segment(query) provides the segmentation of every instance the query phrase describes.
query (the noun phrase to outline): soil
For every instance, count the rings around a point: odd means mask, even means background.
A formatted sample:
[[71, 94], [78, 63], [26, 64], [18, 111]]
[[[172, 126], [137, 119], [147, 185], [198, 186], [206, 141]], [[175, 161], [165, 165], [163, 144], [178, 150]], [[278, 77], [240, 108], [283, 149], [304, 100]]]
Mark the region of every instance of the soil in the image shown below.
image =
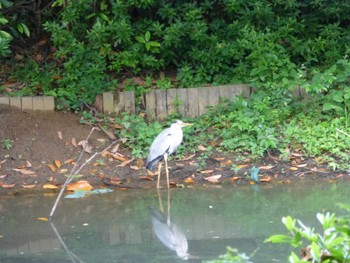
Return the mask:
[[[26, 112], [5, 108], [0, 108], [0, 193], [11, 193], [33, 189], [45, 189], [50, 186], [62, 186], [82, 152], [82, 157], [78, 163], [78, 168], [81, 164], [86, 163], [74, 181], [86, 180], [94, 187], [145, 188], [155, 188], [157, 176], [148, 174], [144, 166], [144, 160], [133, 159], [128, 149], [123, 148], [121, 141], [118, 150], [114, 146], [108, 150], [109, 154], [98, 154], [93, 160], [86, 162], [94, 153], [101, 151], [111, 143], [110, 136], [101, 130], [94, 130], [87, 143], [91, 146], [91, 153], [83, 152], [81, 142], [85, 140], [93, 128], [86, 124], [81, 124], [81, 118], [78, 114], [59, 112]], [[237, 155], [216, 152], [207, 160], [205, 169], [199, 170], [195, 164], [198, 160], [199, 153], [180, 160], [173, 157], [170, 161], [171, 186], [176, 187], [194, 185], [193, 186], [229, 184], [251, 184], [252, 180], [249, 177], [251, 167], [260, 167], [259, 178], [264, 184], [279, 183], [287, 183], [294, 179], [307, 178], [332, 181], [339, 180], [349, 180], [346, 173], [329, 171], [324, 164], [317, 163], [314, 159], [306, 157], [298, 153], [293, 153], [284, 161], [279, 160], [278, 155], [268, 154], [259, 160], [253, 161], [248, 158], [244, 158], [235, 166], [240, 169], [236, 172], [232, 170], [232, 165], [237, 159]], [[10, 140], [10, 149], [4, 149], [4, 140]], [[165, 175], [161, 181], [161, 185], [165, 187]]]

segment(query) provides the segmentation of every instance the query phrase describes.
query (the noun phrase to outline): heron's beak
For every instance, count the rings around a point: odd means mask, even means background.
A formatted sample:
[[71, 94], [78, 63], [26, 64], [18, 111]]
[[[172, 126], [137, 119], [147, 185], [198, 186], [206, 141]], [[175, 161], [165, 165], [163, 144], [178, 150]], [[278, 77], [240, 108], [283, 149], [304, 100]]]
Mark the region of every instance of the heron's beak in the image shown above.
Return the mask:
[[182, 123], [181, 126], [184, 127], [188, 126], [192, 126], [194, 124], [188, 123]]

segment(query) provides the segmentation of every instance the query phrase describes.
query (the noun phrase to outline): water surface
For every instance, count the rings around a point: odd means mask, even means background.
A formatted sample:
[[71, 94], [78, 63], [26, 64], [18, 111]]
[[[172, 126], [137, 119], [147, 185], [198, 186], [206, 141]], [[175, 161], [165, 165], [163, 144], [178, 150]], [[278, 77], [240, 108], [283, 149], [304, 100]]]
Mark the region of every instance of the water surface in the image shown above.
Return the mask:
[[[307, 225], [317, 225], [316, 212], [337, 211], [336, 203], [347, 202], [349, 183], [311, 183], [228, 186], [215, 186], [196, 188], [161, 190], [116, 190], [112, 193], [96, 195], [79, 199], [62, 199], [56, 211], [52, 225], [48, 222], [38, 221], [37, 217], [47, 217], [56, 198], [56, 194], [25, 194], [14, 196], [0, 196], [0, 262], [136, 262], [182, 262], [185, 257], [182, 250], [186, 250], [191, 256], [186, 262], [200, 262], [213, 259], [225, 252], [227, 245], [236, 248], [248, 255], [254, 254], [252, 258], [253, 262], [287, 262], [289, 247], [276, 244], [263, 244], [264, 240], [272, 234], [286, 233], [281, 221], [282, 216], [289, 215], [302, 220]], [[181, 247], [171, 249], [171, 238], [178, 238]], [[151, 214], [150, 206], [154, 210]]]

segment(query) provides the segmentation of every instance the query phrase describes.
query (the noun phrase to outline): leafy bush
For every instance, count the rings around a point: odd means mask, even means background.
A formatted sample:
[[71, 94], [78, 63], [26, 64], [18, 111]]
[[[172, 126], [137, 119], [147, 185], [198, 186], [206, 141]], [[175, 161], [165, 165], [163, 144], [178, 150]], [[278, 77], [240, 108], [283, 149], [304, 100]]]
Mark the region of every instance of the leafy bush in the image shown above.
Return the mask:
[[0, 14], [0, 57], [6, 57], [11, 53], [10, 48], [10, 43], [14, 37], [19, 37], [20, 34], [24, 34], [29, 37], [30, 36], [30, 32], [26, 24], [22, 22], [22, 16], [11, 10], [16, 10], [16, 5], [13, 1], [1, 0], [0, 3], [0, 10], [4, 10]]
[[[83, 100], [89, 103], [94, 95], [110, 87], [111, 76], [118, 78], [118, 74], [127, 73], [152, 75], [161, 70], [176, 69], [180, 87], [197, 86], [209, 83], [219, 84], [243, 82], [250, 83], [260, 88], [286, 91], [298, 81], [302, 72], [308, 81], [314, 67], [328, 67], [348, 54], [347, 40], [350, 5], [341, 1], [309, 3], [294, 1], [286, 3], [278, 1], [256, 0], [252, 2], [241, 1], [212, 0], [203, 2], [191, 1], [172, 2], [152, 1], [115, 1], [98, 3], [88, 0], [83, 3], [78, 1], [55, 1], [53, 9], [59, 15], [54, 19], [45, 23], [44, 28], [51, 33], [52, 40], [57, 49], [56, 56], [64, 61], [58, 84], [62, 91], [56, 92], [57, 96], [65, 97], [76, 108], [75, 101]], [[87, 98], [80, 98], [82, 91], [88, 93]], [[80, 71], [89, 73], [81, 76]]]
[[[349, 216], [338, 216], [328, 213], [324, 214], [318, 213], [317, 218], [323, 229], [323, 233], [315, 233], [314, 229], [305, 225], [299, 220], [294, 219], [289, 216], [281, 218], [283, 223], [289, 232], [289, 235], [275, 235], [268, 238], [265, 242], [278, 243], [287, 243], [293, 247], [301, 249], [301, 257], [292, 251], [288, 261], [301, 263], [312, 262], [349, 262], [350, 258], [350, 237]], [[342, 205], [349, 210], [350, 207]]]
[[138, 158], [143, 158], [147, 156], [149, 147], [154, 139], [162, 129], [162, 125], [158, 122], [153, 122], [152, 124], [148, 124], [143, 118], [142, 116], [132, 116], [127, 114], [123, 114], [122, 118], [116, 118], [115, 122], [123, 127], [123, 129], [115, 131], [117, 136], [126, 140], [126, 144], [131, 150], [132, 155]]

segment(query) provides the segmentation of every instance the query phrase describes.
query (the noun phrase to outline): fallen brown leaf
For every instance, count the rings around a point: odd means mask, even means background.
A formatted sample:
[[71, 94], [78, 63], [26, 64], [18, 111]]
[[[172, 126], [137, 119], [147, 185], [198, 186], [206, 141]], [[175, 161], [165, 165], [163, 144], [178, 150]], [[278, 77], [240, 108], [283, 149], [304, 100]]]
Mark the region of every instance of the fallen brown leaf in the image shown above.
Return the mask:
[[95, 167], [100, 166], [105, 166], [106, 164], [100, 161], [98, 162], [93, 163], [94, 168]]
[[217, 183], [219, 182], [218, 179], [221, 178], [222, 175], [220, 174], [218, 175], [213, 175], [205, 178], [203, 178], [209, 182], [213, 183]]
[[213, 158], [217, 161], [222, 161], [226, 158], [222, 157], [215, 157]]
[[189, 155], [185, 157], [182, 159], [180, 160], [182, 161], [186, 161], [191, 159], [196, 156], [194, 155], [196, 154], [192, 154], [190, 155]]
[[46, 189], [55, 189], [60, 188], [58, 186], [51, 184], [47, 184], [43, 185], [43, 188]]
[[65, 169], [60, 169], [58, 173], [61, 174], [67, 173], [68, 169], [64, 168]]
[[74, 183], [69, 184], [67, 185], [67, 189], [68, 191], [85, 190], [89, 190], [93, 189], [93, 188], [89, 182], [85, 180], [81, 180], [79, 181], [78, 181]]
[[27, 161], [27, 168], [31, 168], [32, 166], [32, 165], [27, 159], [26, 163]]
[[120, 125], [116, 124], [111, 124], [109, 125], [108, 126], [115, 129], [123, 129], [124, 127]]
[[75, 159], [69, 159], [63, 162], [66, 164], [70, 164], [74, 163]]
[[115, 145], [111, 151], [111, 153], [115, 153], [118, 152], [120, 145], [121, 144], [117, 144], [116, 147]]
[[94, 174], [98, 172], [98, 169], [93, 169], [89, 170], [90, 175], [91, 174]]
[[305, 155], [300, 153], [294, 152], [290, 155], [297, 157], [301, 157]]
[[103, 157], [114, 158], [112, 159], [118, 160], [123, 162], [129, 159], [125, 158], [127, 157], [123, 157], [125, 156], [119, 153], [116, 153], [114, 154], [110, 152], [106, 151], [105, 150], [102, 154]]
[[129, 167], [133, 170], [138, 170], [141, 169], [137, 166], [131, 166]]
[[240, 169], [250, 166], [247, 164], [243, 164], [235, 166], [239, 169]]
[[4, 188], [9, 188], [7, 189], [12, 188], [16, 185], [14, 184], [2, 184], [0, 185]]
[[229, 179], [232, 181], [236, 181], [242, 179], [242, 177], [236, 176], [232, 177]]
[[0, 175], [0, 179], [2, 179], [6, 177], [8, 175]]
[[153, 178], [149, 176], [140, 176], [137, 178], [144, 180], [146, 180], [153, 181]]
[[199, 145], [198, 148], [200, 151], [206, 151], [206, 149], [203, 145]]
[[153, 172], [149, 170], [147, 170], [148, 177], [149, 176], [154, 176], [158, 174], [157, 172]]
[[306, 163], [304, 164], [300, 164], [296, 166], [300, 168], [302, 167], [305, 167], [309, 164]]
[[207, 174], [213, 173], [215, 171], [213, 170], [203, 170], [205, 171], [201, 171], [200, 173]]
[[55, 172], [56, 171], [56, 167], [52, 164], [48, 164], [47, 166], [49, 167], [52, 172]]
[[38, 218], [37, 219], [37, 220], [42, 221], [49, 221], [49, 219], [45, 217], [40, 217]]
[[59, 160], [55, 160], [54, 162], [57, 168], [60, 168], [61, 166], [61, 162]]
[[226, 160], [226, 161], [221, 163], [221, 166], [231, 165], [232, 164], [232, 160]]
[[259, 169], [262, 170], [269, 170], [273, 168], [275, 166], [269, 165], [265, 166], [260, 166]]
[[37, 184], [34, 184], [30, 185], [21, 185], [22, 188], [31, 189], [29, 188], [34, 188], [36, 185]]
[[75, 147], [77, 147], [77, 143], [75, 138], [73, 137], [71, 140], [71, 144]]
[[188, 177], [185, 179], [184, 180], [185, 183], [194, 183], [194, 181], [192, 177], [190, 177], [192, 176]]
[[88, 144], [87, 145], [82, 147], [84, 150], [84, 152], [89, 153], [91, 154], [92, 152], [92, 146]]
[[61, 141], [62, 139], [62, 132], [60, 131], [56, 132], [58, 133], [58, 137]]
[[299, 169], [296, 167], [290, 167], [289, 169], [295, 171]]
[[129, 159], [131, 160], [126, 160], [117, 166], [120, 167], [124, 167], [133, 161], [133, 159]]
[[269, 176], [267, 176], [258, 180], [261, 182], [269, 182], [273, 179]]
[[14, 171], [17, 171], [21, 173], [21, 174], [28, 175], [32, 175], [37, 174], [35, 172], [30, 170], [24, 169], [19, 169], [13, 168]]

